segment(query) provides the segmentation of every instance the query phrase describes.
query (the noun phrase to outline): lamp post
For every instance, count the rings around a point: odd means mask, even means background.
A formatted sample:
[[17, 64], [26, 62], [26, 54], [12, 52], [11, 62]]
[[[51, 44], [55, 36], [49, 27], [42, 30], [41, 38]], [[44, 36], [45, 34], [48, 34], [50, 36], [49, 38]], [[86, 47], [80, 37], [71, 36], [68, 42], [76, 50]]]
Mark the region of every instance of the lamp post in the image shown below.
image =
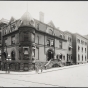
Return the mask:
[[7, 64], [7, 70], [9, 74], [10, 72], [10, 68], [9, 63], [11, 60], [10, 56], [9, 54], [7, 60], [6, 58]]

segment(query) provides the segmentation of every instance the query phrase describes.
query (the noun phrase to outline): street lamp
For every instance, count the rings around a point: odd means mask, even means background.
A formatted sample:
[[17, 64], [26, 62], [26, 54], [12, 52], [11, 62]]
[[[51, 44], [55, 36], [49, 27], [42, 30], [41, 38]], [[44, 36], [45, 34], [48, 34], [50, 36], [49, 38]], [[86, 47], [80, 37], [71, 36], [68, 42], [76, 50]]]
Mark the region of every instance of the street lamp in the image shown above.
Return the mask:
[[7, 60], [6, 58], [7, 64], [7, 70], [9, 74], [10, 72], [9, 62], [11, 61], [11, 60], [10, 56], [9, 54]]

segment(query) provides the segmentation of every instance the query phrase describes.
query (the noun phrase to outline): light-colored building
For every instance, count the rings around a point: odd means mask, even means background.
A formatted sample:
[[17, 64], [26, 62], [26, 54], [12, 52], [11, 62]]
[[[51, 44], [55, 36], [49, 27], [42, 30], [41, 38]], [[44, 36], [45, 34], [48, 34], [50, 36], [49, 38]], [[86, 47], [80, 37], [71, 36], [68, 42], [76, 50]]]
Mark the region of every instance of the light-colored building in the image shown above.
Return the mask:
[[72, 52], [72, 56], [74, 63], [78, 64], [83, 63], [81, 64], [86, 63], [87, 63], [87, 38], [86, 38], [83, 36], [77, 33], [74, 33], [72, 39], [73, 40], [72, 43], [72, 48], [73, 46]]
[[66, 45], [67, 49], [66, 47], [67, 51], [67, 65], [69, 65], [73, 63], [72, 56], [72, 48], [73, 50], [72, 45], [72, 40], [73, 42], [72, 37], [72, 33], [68, 32], [69, 31], [64, 31], [67, 42]]

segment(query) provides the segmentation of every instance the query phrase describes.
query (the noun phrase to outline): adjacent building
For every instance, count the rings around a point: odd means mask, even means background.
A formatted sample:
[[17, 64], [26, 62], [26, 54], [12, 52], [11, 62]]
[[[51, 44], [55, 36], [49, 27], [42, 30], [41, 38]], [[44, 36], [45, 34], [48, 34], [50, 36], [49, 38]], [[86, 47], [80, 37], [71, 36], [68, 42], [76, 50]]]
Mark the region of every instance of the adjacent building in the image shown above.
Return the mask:
[[69, 65], [73, 63], [72, 54], [73, 53], [72, 50], [73, 49], [72, 44], [72, 40], [73, 42], [72, 37], [72, 33], [68, 32], [69, 31], [64, 31], [66, 38], [67, 41], [66, 45], [67, 49], [66, 47], [67, 53], [67, 62], [66, 60], [67, 65]]
[[87, 63], [87, 49], [88, 51], [87, 46], [87, 38], [86, 38], [83, 36], [77, 33], [74, 33], [72, 38], [73, 42], [72, 40], [72, 45], [73, 49], [72, 50], [72, 54], [73, 62], [77, 64], [83, 63], [81, 64], [86, 63]]

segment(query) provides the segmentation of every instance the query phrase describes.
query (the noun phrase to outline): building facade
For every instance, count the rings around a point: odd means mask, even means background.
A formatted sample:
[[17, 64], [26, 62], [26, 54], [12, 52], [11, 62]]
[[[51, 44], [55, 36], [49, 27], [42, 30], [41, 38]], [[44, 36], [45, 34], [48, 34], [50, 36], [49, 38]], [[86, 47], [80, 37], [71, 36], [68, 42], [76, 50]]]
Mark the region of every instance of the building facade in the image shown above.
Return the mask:
[[[40, 62], [45, 63], [52, 59], [60, 59], [64, 65], [66, 65], [67, 57], [67, 50], [65, 45], [66, 45], [67, 40], [65, 39], [64, 32], [61, 31], [56, 28], [55, 27], [52, 21], [47, 24], [43, 23], [41, 20], [39, 21], [35, 19], [32, 18], [28, 12], [26, 12], [20, 19], [16, 20], [12, 17], [7, 25], [3, 26], [1, 30], [2, 30], [2, 57], [3, 69], [6, 69], [7, 65], [7, 61], [9, 64], [8, 64], [11, 70], [28, 70], [32, 68], [32, 58], [35, 57], [36, 62]], [[5, 59], [10, 58], [11, 58], [11, 61], [8, 61]], [[43, 16], [42, 19], [43, 21]]]
[[73, 63], [72, 54], [72, 48], [73, 50], [72, 44], [72, 40], [73, 42], [72, 37], [72, 33], [71, 33], [67, 31], [65, 31], [65, 34], [67, 42], [66, 44], [67, 48], [67, 65], [69, 65]]
[[72, 59], [73, 57], [73, 62], [77, 64], [78, 64], [82, 63], [80, 64], [87, 63], [87, 38], [84, 38], [86, 37], [79, 35], [81, 34], [76, 33], [74, 34], [73, 35], [72, 39], [73, 37], [72, 41], [73, 39], [72, 45], [73, 49], [72, 50], [72, 57], [73, 55]]
[[[44, 23], [44, 15], [41, 11], [40, 14], [40, 20], [37, 20], [33, 18], [32, 17], [29, 13], [30, 12], [25, 12], [21, 18], [17, 20], [15, 18], [11, 17], [10, 21], [6, 23], [5, 24], [3, 20], [0, 24], [1, 34], [1, 55], [2, 69], [4, 70], [8, 69], [7, 68], [8, 65], [10, 68], [10, 70], [28, 70], [33, 69], [33, 58], [35, 61], [35, 63], [40, 63], [43, 65], [44, 65], [50, 61], [52, 60], [52, 61], [56, 60], [58, 61], [56, 62], [61, 61], [62, 65], [70, 65], [74, 63], [74, 64], [87, 63], [87, 55], [88, 47], [87, 49], [88, 40], [84, 37], [76, 33], [74, 34], [67, 31], [61, 31], [58, 27], [57, 29], [52, 21], [51, 21], [47, 24]], [[12, 60], [8, 61], [7, 61], [7, 58]]]

